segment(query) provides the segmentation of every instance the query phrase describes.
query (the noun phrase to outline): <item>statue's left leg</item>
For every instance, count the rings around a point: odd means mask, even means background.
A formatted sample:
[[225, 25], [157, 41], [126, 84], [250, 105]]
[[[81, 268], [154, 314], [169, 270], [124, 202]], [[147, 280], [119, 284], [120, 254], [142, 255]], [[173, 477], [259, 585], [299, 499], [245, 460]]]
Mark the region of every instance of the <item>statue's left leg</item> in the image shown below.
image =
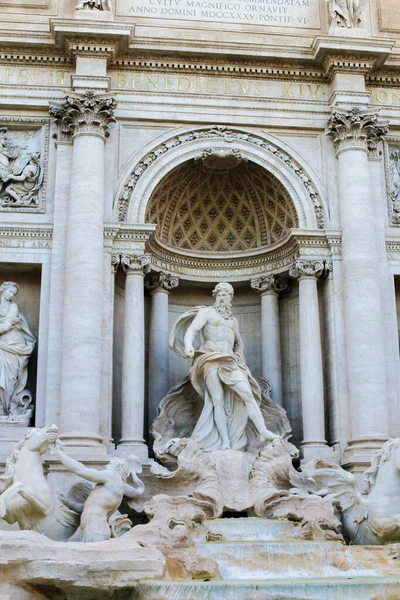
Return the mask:
[[242, 400], [245, 403], [249, 419], [253, 422], [259, 433], [261, 441], [268, 441], [281, 437], [267, 429], [260, 408], [254, 398], [252, 390], [248, 382], [241, 382], [236, 384], [233, 388], [235, 392]]

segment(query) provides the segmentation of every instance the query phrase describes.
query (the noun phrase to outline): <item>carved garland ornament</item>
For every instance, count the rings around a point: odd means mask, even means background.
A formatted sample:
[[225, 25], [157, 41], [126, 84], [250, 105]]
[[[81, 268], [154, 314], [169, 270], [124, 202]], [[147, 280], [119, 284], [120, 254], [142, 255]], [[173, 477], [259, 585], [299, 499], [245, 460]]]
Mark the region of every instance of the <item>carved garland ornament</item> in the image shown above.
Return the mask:
[[388, 122], [378, 122], [380, 112], [362, 109], [356, 107], [348, 111], [334, 111], [328, 122], [328, 129], [327, 134], [332, 140], [338, 156], [341, 151], [349, 149], [375, 150], [379, 141], [388, 133], [389, 127]]
[[265, 140], [258, 135], [245, 133], [223, 126], [214, 126], [204, 130], [196, 131], [176, 136], [158, 146], [134, 167], [128, 181], [125, 185], [121, 194], [117, 201], [118, 211], [118, 219], [121, 223], [126, 220], [129, 204], [134, 190], [138, 182], [150, 165], [154, 163], [158, 158], [174, 148], [189, 142], [200, 139], [221, 139], [228, 142], [231, 142], [236, 140], [245, 141], [265, 150], [286, 163], [289, 168], [291, 168], [305, 189], [313, 205], [317, 223], [319, 229], [324, 229], [324, 214], [319, 193], [314, 187], [311, 179], [297, 161], [287, 153], [271, 142]]
[[92, 134], [99, 135], [105, 138], [109, 136], [109, 127], [110, 123], [115, 122], [114, 113], [116, 106], [116, 102], [113, 97], [106, 95], [99, 95], [91, 91], [86, 92], [77, 94], [77, 93], [66, 95], [64, 104], [56, 104], [51, 106], [49, 110], [50, 114], [55, 120], [56, 124], [59, 128], [62, 139], [67, 139], [72, 136], [82, 134]]

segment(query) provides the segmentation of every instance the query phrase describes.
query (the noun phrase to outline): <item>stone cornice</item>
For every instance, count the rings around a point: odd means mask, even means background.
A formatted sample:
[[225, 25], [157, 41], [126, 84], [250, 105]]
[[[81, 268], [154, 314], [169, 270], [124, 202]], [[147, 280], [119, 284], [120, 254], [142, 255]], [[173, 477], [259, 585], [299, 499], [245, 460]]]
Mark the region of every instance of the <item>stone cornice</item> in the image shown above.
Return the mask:
[[331, 241], [328, 242], [326, 232], [319, 230], [292, 230], [282, 241], [267, 247], [245, 252], [225, 253], [193, 252], [179, 250], [168, 246], [152, 236], [146, 245], [146, 251], [152, 255], [152, 266], [153, 270], [179, 275], [182, 279], [197, 280], [210, 280], [226, 279], [233, 281], [247, 280], [257, 275], [277, 274], [287, 272], [297, 258], [324, 260], [331, 256]]

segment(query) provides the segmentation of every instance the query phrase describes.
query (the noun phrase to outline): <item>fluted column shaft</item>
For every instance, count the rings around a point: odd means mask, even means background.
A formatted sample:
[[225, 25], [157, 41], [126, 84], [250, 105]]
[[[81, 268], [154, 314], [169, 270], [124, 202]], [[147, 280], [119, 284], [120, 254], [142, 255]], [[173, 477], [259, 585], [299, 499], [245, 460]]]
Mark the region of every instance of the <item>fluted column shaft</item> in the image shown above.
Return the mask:
[[108, 131], [108, 125], [113, 119], [114, 100], [107, 96], [98, 96], [90, 92], [67, 96], [65, 104], [51, 108], [51, 112], [62, 128], [72, 131], [73, 145], [66, 253], [63, 328], [63, 347], [61, 385], [60, 422], [61, 436], [67, 444], [78, 448], [94, 446], [98, 448], [102, 439], [100, 434], [101, 357], [102, 335], [103, 244], [104, 208], [104, 144]]
[[50, 288], [47, 373], [45, 414], [42, 424], [51, 423], [60, 424], [60, 405], [63, 341], [63, 317], [65, 286], [65, 269], [69, 196], [70, 188], [69, 183], [71, 178], [72, 146], [70, 136], [64, 137], [59, 132], [57, 141], [56, 178], [54, 200], [53, 237], [51, 263], [51, 279]]
[[261, 294], [261, 329], [262, 377], [268, 381], [272, 387], [272, 399], [278, 404], [282, 406], [282, 372], [279, 315], [279, 293], [287, 289], [287, 281], [270, 275], [253, 279], [250, 286]]
[[328, 127], [336, 149], [339, 165], [339, 184], [342, 237], [342, 251], [344, 282], [344, 303], [349, 394], [350, 400], [351, 428], [350, 452], [362, 454], [368, 462], [368, 451], [380, 446], [389, 435], [382, 308], [381, 304], [379, 268], [376, 245], [371, 188], [368, 164], [368, 151], [386, 131], [386, 126], [378, 124], [376, 112], [354, 110], [349, 112], [335, 112], [331, 118]]
[[145, 349], [144, 326], [144, 274], [150, 270], [150, 257], [146, 255], [122, 256], [122, 265], [126, 272], [125, 299], [124, 334], [122, 369], [121, 437], [120, 444], [118, 448], [119, 452], [133, 453], [144, 460], [148, 455], [148, 450], [143, 438], [145, 398]]
[[161, 400], [168, 391], [169, 365], [169, 335], [168, 318], [169, 296], [170, 290], [178, 286], [179, 280], [177, 277], [169, 276], [163, 273], [154, 273], [148, 285], [151, 295], [150, 337], [149, 342], [149, 367], [148, 390], [148, 412], [149, 428], [157, 415], [157, 408]]
[[300, 368], [303, 435], [303, 452], [306, 459], [317, 455], [326, 448], [325, 431], [325, 419], [324, 396], [322, 354], [317, 280], [324, 270], [324, 264], [320, 261], [297, 260], [289, 274], [299, 280], [299, 319], [300, 341]]

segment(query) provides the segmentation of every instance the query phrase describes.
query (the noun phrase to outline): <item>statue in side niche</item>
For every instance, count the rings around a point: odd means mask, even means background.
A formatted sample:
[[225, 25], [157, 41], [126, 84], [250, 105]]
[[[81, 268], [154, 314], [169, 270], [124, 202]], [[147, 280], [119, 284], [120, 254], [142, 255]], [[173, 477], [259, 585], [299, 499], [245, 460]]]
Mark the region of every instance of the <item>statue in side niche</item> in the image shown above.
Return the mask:
[[111, 4], [111, 0], [78, 0], [76, 7], [76, 10], [90, 10], [92, 9], [104, 11], [112, 11]]
[[363, 476], [367, 486], [366, 491], [361, 490], [354, 475], [345, 470], [337, 464], [327, 462], [322, 459], [316, 459], [306, 464], [301, 473], [296, 473], [291, 479], [292, 484], [298, 489], [303, 489], [313, 494], [318, 494], [335, 504], [341, 511], [344, 534], [355, 544], [370, 545], [378, 545], [392, 543], [400, 543], [400, 438], [388, 440], [377, 453], [373, 456], [370, 468], [366, 470]]
[[191, 384], [204, 403], [201, 413], [191, 437], [203, 451], [226, 450], [243, 450], [247, 445], [246, 427], [249, 419], [255, 427], [260, 441], [265, 443], [279, 436], [267, 429], [260, 407], [261, 393], [258, 383], [252, 376], [245, 362], [243, 342], [239, 330], [238, 322], [232, 313], [233, 287], [228, 283], [219, 283], [213, 291], [214, 305], [209, 307], [201, 306], [192, 309], [181, 316], [173, 326], [170, 338], [170, 347], [180, 356], [194, 359], [189, 375]]
[[361, 21], [360, 0], [326, 0], [329, 4], [330, 11], [333, 23], [338, 27], [351, 28], [358, 27]]
[[17, 283], [13, 282], [4, 282], [0, 287], [0, 420], [23, 420], [28, 424], [32, 410], [30, 406], [32, 398], [30, 393], [25, 389], [28, 375], [28, 362], [34, 348], [35, 340], [25, 319], [14, 300], [19, 290]]
[[73, 486], [65, 496], [58, 495], [48, 482], [43, 469], [43, 455], [48, 451], [53, 451], [58, 443], [58, 428], [51, 424], [45, 427], [29, 429], [23, 438], [15, 447], [13, 452], [7, 459], [5, 473], [0, 476], [0, 518], [11, 524], [18, 523], [21, 530], [32, 530], [42, 534], [55, 541], [65, 541], [76, 531], [80, 520], [80, 511], [75, 508], [82, 505], [92, 488], [84, 481]]
[[[130, 456], [129, 463], [125, 460], [114, 456], [105, 469], [99, 470], [89, 468], [67, 455], [59, 446], [55, 452], [64, 466], [70, 471], [95, 485], [83, 505], [79, 505], [76, 509], [82, 512], [79, 527], [69, 541], [84, 542], [96, 542], [111, 539], [112, 533], [114, 516], [120, 505], [124, 496], [128, 499], [128, 505], [133, 509], [136, 505], [135, 500], [144, 493], [144, 485], [137, 475], [142, 471], [140, 462], [134, 455]], [[127, 479], [131, 474], [134, 486], [127, 484]]]

